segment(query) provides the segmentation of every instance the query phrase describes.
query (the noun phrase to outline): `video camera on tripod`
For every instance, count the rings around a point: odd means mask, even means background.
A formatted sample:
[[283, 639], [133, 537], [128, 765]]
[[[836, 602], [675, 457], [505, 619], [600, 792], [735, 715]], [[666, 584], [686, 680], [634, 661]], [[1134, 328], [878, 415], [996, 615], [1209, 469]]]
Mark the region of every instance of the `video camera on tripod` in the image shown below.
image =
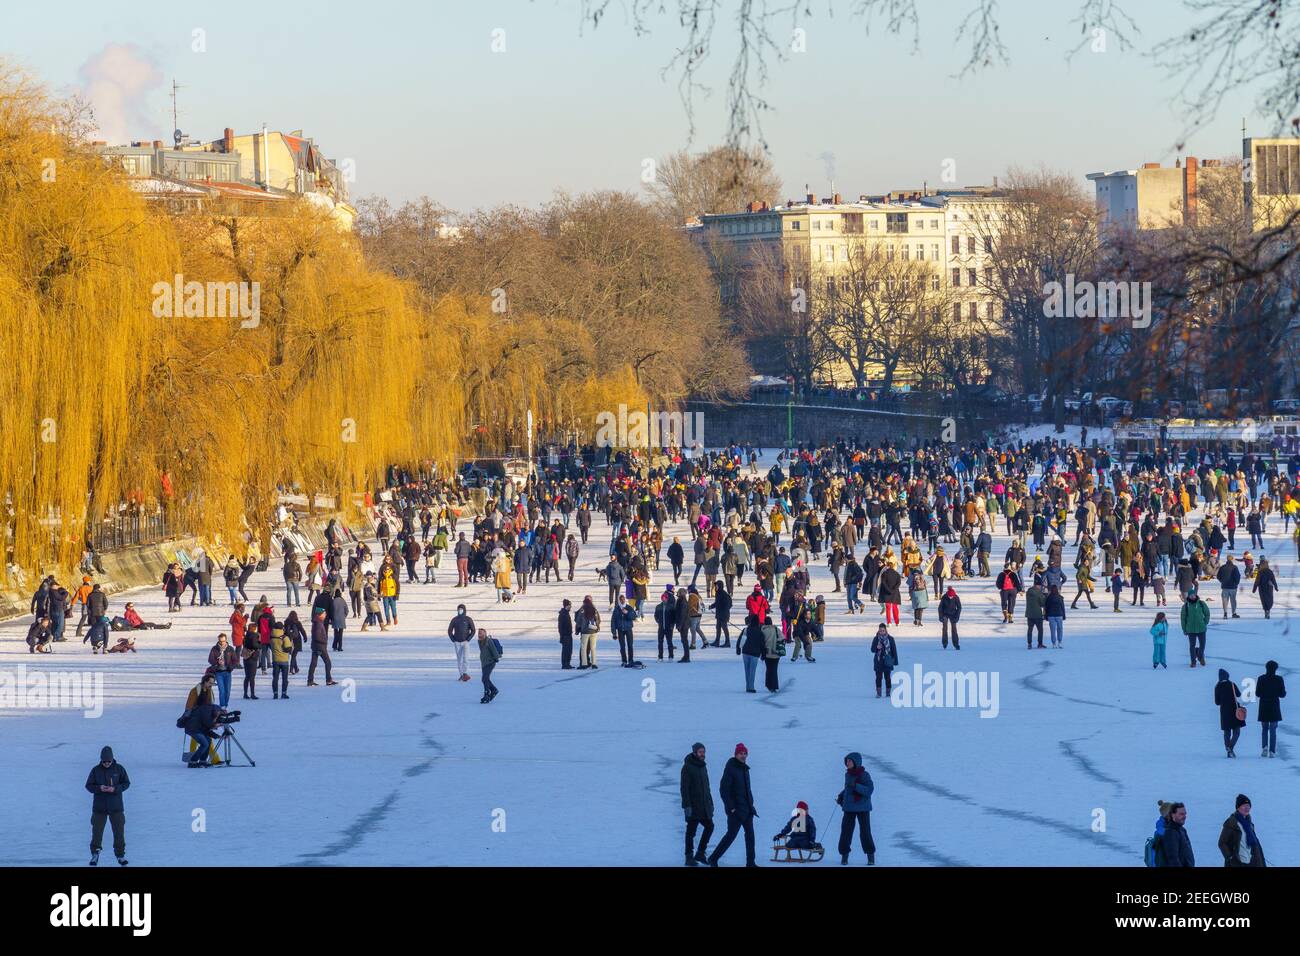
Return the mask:
[[241, 722], [241, 711], [237, 710], [226, 712], [222, 712], [217, 715], [216, 723], [219, 725], [226, 725]]

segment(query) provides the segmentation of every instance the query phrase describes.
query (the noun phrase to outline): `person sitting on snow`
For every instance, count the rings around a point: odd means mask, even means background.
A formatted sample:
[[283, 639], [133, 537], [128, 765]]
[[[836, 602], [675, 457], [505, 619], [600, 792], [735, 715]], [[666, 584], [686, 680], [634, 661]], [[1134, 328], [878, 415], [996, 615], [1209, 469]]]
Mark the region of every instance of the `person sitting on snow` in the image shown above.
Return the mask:
[[114, 631], [152, 629], [167, 629], [171, 627], [171, 622], [163, 624], [144, 621], [136, 610], [132, 602], [127, 602], [122, 616], [114, 618], [111, 625]]
[[808, 805], [803, 801], [799, 801], [790, 819], [783, 828], [774, 838], [774, 843], [785, 839], [785, 846], [791, 849], [810, 849], [816, 845], [816, 826], [814, 820], [808, 812]]

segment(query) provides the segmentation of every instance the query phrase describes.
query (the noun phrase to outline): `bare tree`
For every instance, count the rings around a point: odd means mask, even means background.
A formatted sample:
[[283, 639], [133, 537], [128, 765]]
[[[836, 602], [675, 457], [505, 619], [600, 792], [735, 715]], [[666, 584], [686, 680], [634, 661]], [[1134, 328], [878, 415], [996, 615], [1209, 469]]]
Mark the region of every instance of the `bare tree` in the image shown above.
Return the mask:
[[857, 388], [865, 387], [871, 379], [880, 378], [887, 394], [900, 371], [921, 365], [932, 334], [940, 328], [949, 299], [934, 263], [895, 257], [895, 248], [875, 242], [850, 243], [846, 265], [825, 266], [814, 274], [811, 289], [814, 319], [826, 338], [828, 349], [847, 367]]
[[721, 146], [694, 155], [684, 150], [673, 153], [657, 162], [654, 181], [646, 185], [647, 191], [667, 209], [674, 223], [681, 224], [704, 215], [739, 211], [747, 202], [755, 200], [776, 200], [781, 192], [781, 182], [774, 172], [770, 159], [760, 151]]

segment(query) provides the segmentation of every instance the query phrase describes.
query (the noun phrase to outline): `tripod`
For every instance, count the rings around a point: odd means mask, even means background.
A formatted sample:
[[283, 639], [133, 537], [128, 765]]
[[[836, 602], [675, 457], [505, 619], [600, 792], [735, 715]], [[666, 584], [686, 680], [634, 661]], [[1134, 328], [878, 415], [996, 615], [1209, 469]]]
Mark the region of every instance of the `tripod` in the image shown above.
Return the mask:
[[[224, 733], [217, 741], [217, 745], [222, 761], [221, 766], [227, 767], [236, 766], [250, 766], [255, 767], [255, 762], [239, 742], [232, 728], [227, 725]], [[247, 762], [247, 764], [232, 764], [231, 751], [231, 745], [232, 741]]]

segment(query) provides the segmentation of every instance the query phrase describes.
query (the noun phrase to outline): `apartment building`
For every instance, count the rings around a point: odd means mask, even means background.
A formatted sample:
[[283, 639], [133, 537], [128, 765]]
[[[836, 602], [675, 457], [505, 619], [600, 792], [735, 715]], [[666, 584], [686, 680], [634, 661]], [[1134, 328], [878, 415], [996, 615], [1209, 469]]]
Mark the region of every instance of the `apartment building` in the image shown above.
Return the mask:
[[[876, 257], [885, 263], [910, 264], [907, 274], [928, 282], [944, 303], [943, 320], [968, 329], [973, 319], [993, 319], [998, 305], [993, 295], [991, 254], [1002, 193], [983, 189], [937, 192], [903, 190], [845, 201], [840, 194], [819, 198], [809, 192], [802, 202], [793, 200], [774, 206], [764, 201], [751, 202], [744, 211], [704, 216], [693, 232], [707, 249], [717, 269], [724, 307], [737, 305], [743, 283], [754, 280], [754, 271], [779, 265], [788, 290], [804, 290], [813, 304], [833, 299], [861, 268], [860, 256]], [[827, 377], [836, 384], [846, 384], [852, 377], [842, 368], [831, 368]]]
[[1201, 193], [1207, 190], [1235, 190], [1241, 173], [1238, 168], [1213, 159], [1201, 160], [1189, 156], [1185, 163], [1179, 158], [1170, 168], [1157, 163], [1145, 163], [1139, 168], [1087, 174], [1087, 178], [1094, 183], [1096, 199], [1103, 229], [1154, 230], [1196, 223]]
[[344, 229], [351, 230], [357, 212], [349, 201], [346, 177], [338, 164], [325, 158], [313, 141], [300, 135], [267, 131], [238, 137], [232, 128], [226, 128], [221, 139], [197, 143], [181, 137], [172, 149], [159, 140], [133, 142], [127, 145], [92, 144], [107, 161], [121, 166], [129, 176], [133, 189], [177, 212], [198, 209], [213, 200], [227, 201], [252, 214], [267, 211], [297, 196], [322, 208]]

